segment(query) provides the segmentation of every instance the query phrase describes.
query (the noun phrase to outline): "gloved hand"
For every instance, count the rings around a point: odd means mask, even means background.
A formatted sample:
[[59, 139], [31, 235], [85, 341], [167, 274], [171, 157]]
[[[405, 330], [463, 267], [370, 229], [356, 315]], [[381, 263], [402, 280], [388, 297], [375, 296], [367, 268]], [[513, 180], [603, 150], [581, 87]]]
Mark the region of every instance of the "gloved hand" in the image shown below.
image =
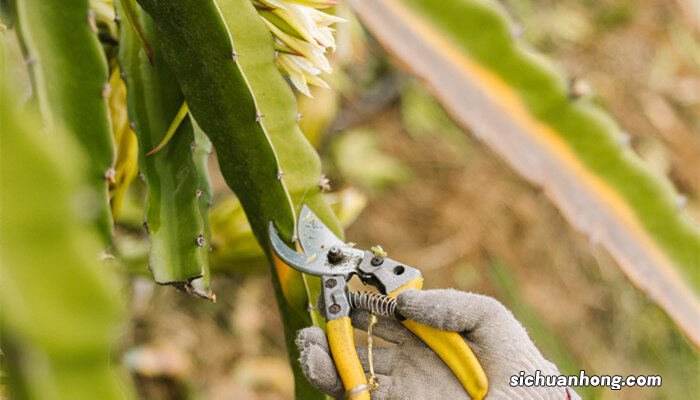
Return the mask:
[[[524, 328], [502, 304], [490, 297], [447, 289], [422, 291], [406, 290], [397, 296], [397, 311], [406, 318], [443, 330], [461, 332], [483, 367], [489, 382], [488, 399], [581, 399], [569, 388], [522, 387], [510, 387], [510, 377], [522, 371], [533, 376], [538, 369], [542, 375], [558, 375], [558, 369], [543, 357], [528, 336]], [[376, 336], [395, 344], [395, 346], [373, 348], [374, 367], [379, 381], [379, 387], [371, 393], [372, 400], [468, 399], [466, 392], [451, 371], [433, 351], [396, 320], [379, 317], [372, 330]], [[315, 326], [300, 330], [296, 342], [301, 354], [300, 361], [304, 373], [311, 383], [320, 390], [336, 398], [343, 398], [344, 390], [331, 356], [325, 333]], [[365, 331], [369, 322], [369, 312], [358, 310], [352, 313], [352, 325]], [[359, 346], [357, 351], [364, 370], [368, 372], [367, 351], [366, 346]]]

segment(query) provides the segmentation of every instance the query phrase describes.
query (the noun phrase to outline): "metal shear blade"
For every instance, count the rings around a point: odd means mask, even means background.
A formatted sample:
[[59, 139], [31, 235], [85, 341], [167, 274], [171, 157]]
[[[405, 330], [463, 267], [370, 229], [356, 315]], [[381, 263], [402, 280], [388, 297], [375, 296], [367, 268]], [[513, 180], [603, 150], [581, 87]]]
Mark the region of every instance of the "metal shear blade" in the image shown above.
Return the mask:
[[[297, 225], [297, 233], [304, 255], [289, 248], [279, 236], [277, 230], [271, 221], [269, 228], [269, 234], [273, 250], [285, 263], [301, 272], [317, 276], [340, 275], [344, 276], [355, 273], [362, 260], [364, 252], [354, 249], [343, 242], [326, 226], [318, 218], [305, 204], [301, 211]], [[334, 247], [342, 253], [342, 257], [333, 263], [329, 262], [329, 252]]]
[[312, 212], [308, 206], [303, 204], [297, 224], [297, 233], [304, 253], [311, 253], [334, 246], [343, 247], [348, 246], [342, 241]]

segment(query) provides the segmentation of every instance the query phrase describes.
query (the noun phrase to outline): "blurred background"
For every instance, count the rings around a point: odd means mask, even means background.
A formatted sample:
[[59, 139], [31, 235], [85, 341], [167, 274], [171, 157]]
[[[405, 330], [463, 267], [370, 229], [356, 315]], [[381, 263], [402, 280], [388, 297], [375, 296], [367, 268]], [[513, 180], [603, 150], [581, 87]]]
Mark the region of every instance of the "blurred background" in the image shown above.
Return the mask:
[[[526, 183], [485, 146], [455, 126], [427, 92], [400, 70], [342, 6], [337, 12], [349, 21], [339, 25], [333, 75], [327, 78], [333, 90], [314, 89], [313, 98], [299, 97], [303, 131], [322, 155], [332, 201], [347, 227], [346, 238], [364, 249], [379, 243], [392, 257], [422, 269], [428, 289], [449, 287], [491, 295], [507, 305], [525, 326], [541, 351], [568, 375], [583, 369], [589, 374], [661, 374], [662, 388], [576, 389], [584, 397], [606, 399], [691, 399], [700, 393], [700, 358], [665, 314], [634, 287], [605, 252], [572, 229], [542, 192]], [[143, 186], [137, 179], [125, 199], [117, 238], [117, 251], [137, 274], [129, 278], [130, 320], [120, 340], [120, 351], [143, 399], [247, 399], [292, 399], [293, 380], [284, 349], [284, 337], [265, 261], [248, 230], [243, 212], [220, 176], [214, 175], [215, 202], [212, 218], [215, 304], [154, 284], [145, 268], [146, 242], [141, 228]], [[556, 61], [571, 78], [572, 91], [592, 92], [628, 133], [631, 147], [653, 168], [669, 177], [686, 198], [690, 215], [700, 220], [700, 49], [693, 0], [503, 0], [526, 40]], [[212, 160], [212, 174], [217, 174], [216, 160]]]

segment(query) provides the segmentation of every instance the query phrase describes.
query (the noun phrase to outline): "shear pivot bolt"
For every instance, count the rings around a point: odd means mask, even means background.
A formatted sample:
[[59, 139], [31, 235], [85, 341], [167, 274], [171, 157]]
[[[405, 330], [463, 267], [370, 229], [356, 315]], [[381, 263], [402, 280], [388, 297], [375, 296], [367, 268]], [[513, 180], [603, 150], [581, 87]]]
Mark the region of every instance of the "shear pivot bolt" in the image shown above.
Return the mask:
[[343, 257], [343, 253], [341, 249], [337, 246], [333, 246], [329, 249], [328, 254], [328, 258], [329, 262], [335, 264], [341, 261]]
[[341, 310], [341, 306], [337, 304], [334, 304], [329, 307], [329, 311], [333, 314], [336, 314], [340, 312]]
[[373, 266], [378, 266], [382, 264], [384, 260], [383, 258], [375, 256], [375, 257], [372, 258], [371, 261], [370, 261]]
[[325, 281], [325, 287], [331, 289], [329, 288], [333, 288], [337, 285], [337, 281], [335, 279], [331, 278]]

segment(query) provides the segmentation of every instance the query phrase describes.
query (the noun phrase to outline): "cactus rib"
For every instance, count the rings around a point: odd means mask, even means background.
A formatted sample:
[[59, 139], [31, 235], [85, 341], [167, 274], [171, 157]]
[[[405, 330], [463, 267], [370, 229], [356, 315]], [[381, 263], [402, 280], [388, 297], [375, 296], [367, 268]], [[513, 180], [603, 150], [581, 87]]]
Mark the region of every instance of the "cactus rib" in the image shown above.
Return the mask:
[[113, 165], [115, 153], [106, 98], [109, 94], [107, 61], [92, 25], [87, 0], [79, 0], [67, 2], [57, 2], [38, 0], [16, 1], [18, 33], [25, 51], [37, 104], [43, 118], [46, 131], [55, 132], [57, 127], [63, 127], [67, 133], [73, 135], [82, 146], [89, 159], [90, 182], [95, 190], [96, 198], [90, 208], [94, 210], [95, 219], [106, 244], [110, 240], [112, 232], [112, 218], [110, 213], [107, 181], [111, 180], [114, 174]]
[[[112, 400], [131, 398], [130, 388], [118, 379], [116, 369], [110, 359], [111, 346], [117, 335], [116, 328], [124, 312], [119, 293], [119, 288], [105, 265], [101, 265], [98, 256], [103, 246], [94, 226], [85, 223], [77, 204], [81, 204], [94, 187], [85, 174], [86, 158], [69, 134], [53, 131], [47, 137], [37, 122], [39, 116], [32, 112], [15, 110], [16, 103], [2, 101], [0, 105], [0, 119], [3, 125], [0, 152], [0, 181], [4, 182], [0, 195], [0, 264], [2, 268], [2, 289], [0, 293], [0, 335], [3, 352], [3, 370], [8, 376], [9, 397], [17, 399], [101, 399]], [[0, 75], [0, 99], [7, 99], [18, 95], [6, 91], [5, 75]]]
[[162, 140], [184, 100], [183, 96], [168, 65], [162, 58], [161, 41], [149, 16], [138, 9], [137, 14], [152, 47], [155, 61], [152, 65], [133, 31], [126, 29], [122, 30], [119, 56], [127, 87], [127, 110], [139, 142], [139, 163], [147, 188], [145, 219], [150, 242], [149, 267], [157, 283], [174, 285], [203, 297], [213, 298], [207, 282], [200, 281], [195, 289], [192, 282], [208, 274], [208, 234], [199, 204], [200, 179], [193, 157], [195, 139], [193, 125], [189, 117], [185, 117], [177, 126], [168, 146], [158, 153], [147, 157], [147, 152]]

